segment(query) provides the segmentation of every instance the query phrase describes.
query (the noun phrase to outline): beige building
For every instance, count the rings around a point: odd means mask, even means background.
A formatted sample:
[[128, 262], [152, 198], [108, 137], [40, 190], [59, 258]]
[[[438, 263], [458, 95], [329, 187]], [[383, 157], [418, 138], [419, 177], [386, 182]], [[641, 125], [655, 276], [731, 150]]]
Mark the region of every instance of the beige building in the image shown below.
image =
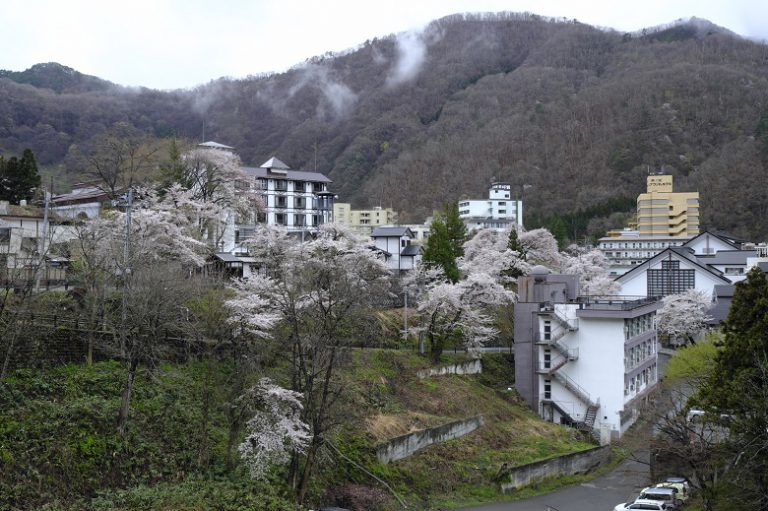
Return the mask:
[[639, 195], [637, 201], [637, 229], [641, 236], [650, 236], [691, 237], [699, 234], [699, 192], [673, 192], [673, 175], [649, 175], [647, 179], [647, 192]]
[[397, 213], [390, 208], [386, 208], [376, 207], [372, 209], [352, 209], [351, 203], [335, 203], [333, 207], [333, 218], [335, 222], [345, 225], [362, 234], [370, 235], [375, 227], [387, 225], [392, 225], [397, 223]]

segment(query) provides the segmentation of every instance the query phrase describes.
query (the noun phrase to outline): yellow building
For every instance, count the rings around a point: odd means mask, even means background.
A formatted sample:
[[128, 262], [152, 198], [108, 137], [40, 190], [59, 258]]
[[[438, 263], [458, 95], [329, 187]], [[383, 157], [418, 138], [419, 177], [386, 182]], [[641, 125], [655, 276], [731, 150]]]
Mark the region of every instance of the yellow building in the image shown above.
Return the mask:
[[350, 203], [335, 203], [333, 207], [333, 216], [334, 222], [349, 226], [354, 230], [362, 234], [370, 235], [376, 226], [392, 225], [397, 223], [397, 213], [390, 208], [386, 208], [376, 207], [372, 209], [352, 209]]
[[647, 192], [639, 195], [637, 201], [637, 229], [641, 236], [671, 236], [678, 237], [699, 235], [699, 192], [673, 192], [673, 175], [649, 175], [647, 179]]

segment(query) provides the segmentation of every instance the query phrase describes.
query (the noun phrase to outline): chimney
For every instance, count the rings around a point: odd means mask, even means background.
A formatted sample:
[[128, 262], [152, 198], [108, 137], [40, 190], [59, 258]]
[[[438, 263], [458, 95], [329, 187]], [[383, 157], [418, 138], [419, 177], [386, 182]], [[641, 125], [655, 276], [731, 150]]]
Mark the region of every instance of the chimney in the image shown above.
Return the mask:
[[25, 199], [21, 199], [19, 202], [19, 206], [23, 206], [21, 207], [27, 206], [27, 200]]

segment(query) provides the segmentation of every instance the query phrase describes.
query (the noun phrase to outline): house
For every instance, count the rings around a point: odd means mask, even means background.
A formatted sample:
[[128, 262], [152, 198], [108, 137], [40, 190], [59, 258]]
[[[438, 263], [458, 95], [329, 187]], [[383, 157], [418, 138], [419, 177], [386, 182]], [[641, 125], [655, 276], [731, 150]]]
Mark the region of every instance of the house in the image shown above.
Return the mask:
[[101, 181], [88, 181], [74, 184], [70, 193], [57, 195], [53, 196], [51, 200], [51, 209], [57, 216], [68, 218], [79, 218], [90, 219], [98, 217], [101, 213], [102, 205], [110, 199], [108, 193], [103, 190], [100, 185]]
[[414, 237], [414, 233], [407, 227], [396, 227], [377, 227], [371, 235], [375, 249], [379, 251], [383, 254], [390, 269], [397, 272], [414, 269], [421, 258], [422, 253], [421, 246], [412, 244]]
[[489, 189], [488, 199], [468, 200], [460, 200], [458, 204], [459, 216], [464, 222], [469, 230], [477, 230], [489, 228], [501, 231], [509, 230], [510, 226], [515, 225], [522, 227], [523, 219], [522, 201], [511, 199], [511, 183], [494, 182]]
[[397, 213], [390, 208], [375, 207], [372, 209], [353, 209], [349, 203], [333, 203], [333, 220], [337, 223], [348, 226], [355, 231], [361, 234], [370, 235], [375, 227], [395, 224], [397, 221]]
[[24, 200], [21, 205], [12, 205], [7, 201], [0, 201], [0, 285], [18, 285], [39, 277], [43, 286], [63, 284], [66, 280], [66, 271], [69, 265], [69, 259], [50, 253], [51, 246], [66, 240], [69, 230], [60, 228], [54, 222], [46, 221], [44, 211], [40, 208], [27, 205]]
[[521, 277], [518, 282], [519, 300], [515, 307], [515, 388], [529, 405], [545, 420], [577, 427], [592, 434], [604, 443], [621, 436], [637, 419], [642, 399], [658, 382], [657, 341], [654, 316], [661, 304], [656, 298], [618, 297], [600, 299], [579, 296], [578, 276], [552, 274], [544, 267], [536, 266], [530, 276]]
[[684, 247], [677, 247], [666, 249], [636, 266], [631, 270], [615, 279], [621, 286], [621, 294], [639, 296], [660, 297], [680, 293], [692, 288], [702, 291], [711, 296], [715, 286], [731, 284], [730, 280], [725, 276], [724, 272], [705, 263], [702, 258], [696, 256], [691, 248]]

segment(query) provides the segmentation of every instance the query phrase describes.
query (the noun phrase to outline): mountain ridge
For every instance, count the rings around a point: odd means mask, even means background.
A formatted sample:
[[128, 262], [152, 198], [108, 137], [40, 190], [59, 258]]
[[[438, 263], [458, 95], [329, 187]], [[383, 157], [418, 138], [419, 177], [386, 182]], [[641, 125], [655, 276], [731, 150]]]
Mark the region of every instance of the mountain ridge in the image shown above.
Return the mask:
[[768, 236], [767, 222], [758, 218], [764, 198], [751, 191], [738, 209], [727, 205], [738, 198], [721, 177], [724, 173], [748, 181], [768, 178], [761, 123], [768, 118], [768, 51], [765, 46], [700, 24], [685, 23], [642, 35], [601, 30], [574, 21], [550, 20], [527, 14], [452, 15], [433, 22], [420, 33], [403, 33], [367, 41], [355, 50], [312, 58], [286, 72], [239, 79], [218, 79], [188, 91], [118, 90], [52, 95], [41, 89], [23, 90], [0, 78], [0, 91], [12, 100], [0, 100], [0, 149], [9, 152], [28, 144], [47, 163], [63, 162], [72, 144], [82, 143], [119, 120], [155, 135], [200, 138], [204, 124], [205, 137], [236, 147], [246, 163], [258, 163], [276, 154], [294, 168], [313, 168], [330, 176], [342, 200], [361, 206], [380, 203], [401, 210], [407, 220], [420, 220], [443, 203], [463, 196], [483, 196], [491, 178], [509, 180], [518, 191], [527, 184], [526, 209], [537, 219], [606, 203], [612, 197], [631, 197], [642, 191], [647, 170], [665, 169], [675, 175], [677, 189], [698, 189], [702, 194], [704, 225], [752, 236]]

